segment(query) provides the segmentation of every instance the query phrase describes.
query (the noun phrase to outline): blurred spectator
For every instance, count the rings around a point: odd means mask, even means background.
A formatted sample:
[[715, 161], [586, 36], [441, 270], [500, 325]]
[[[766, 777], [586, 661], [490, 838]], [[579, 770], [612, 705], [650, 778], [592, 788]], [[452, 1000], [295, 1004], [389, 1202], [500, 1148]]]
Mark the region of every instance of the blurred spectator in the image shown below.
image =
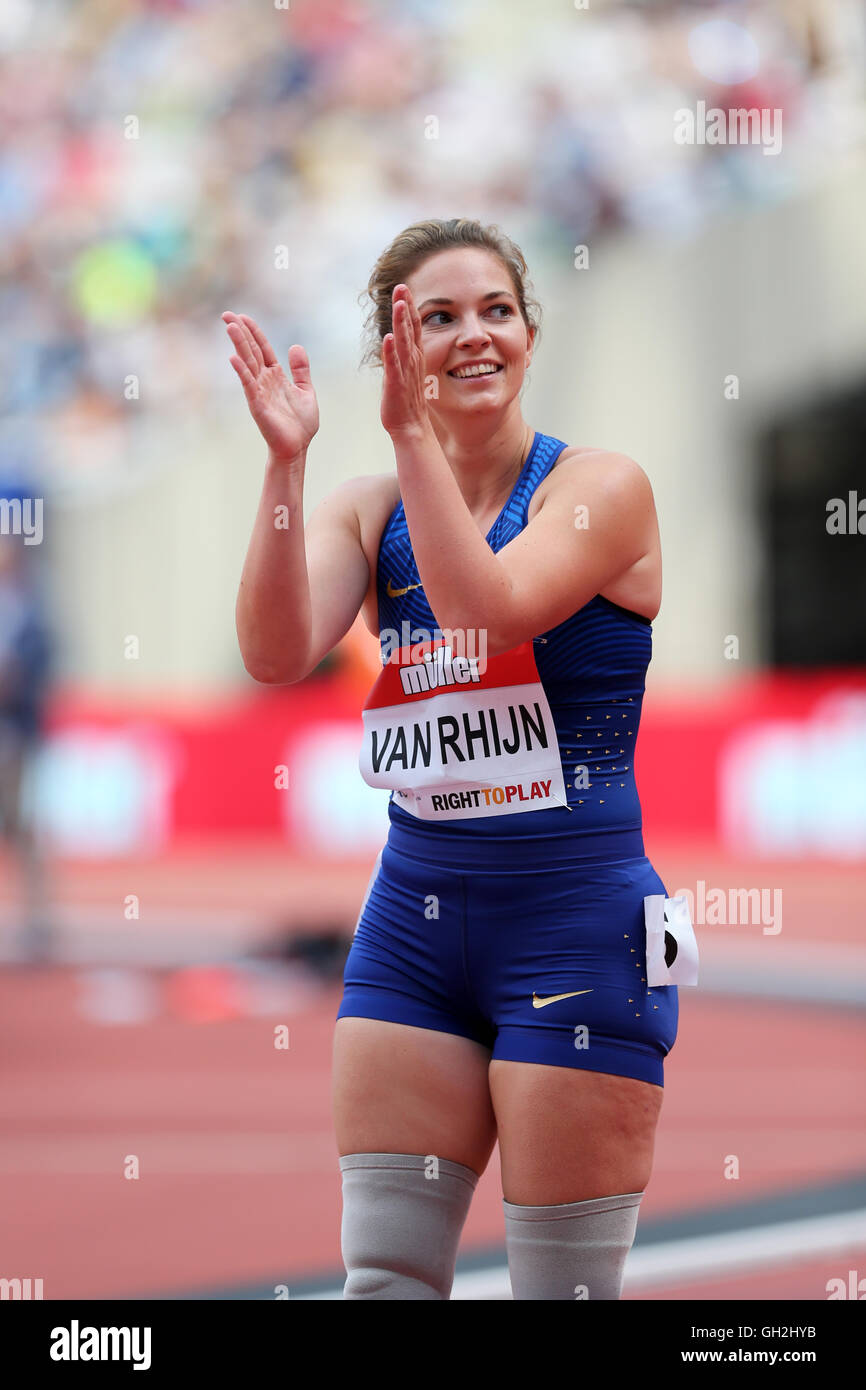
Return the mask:
[[28, 793], [34, 765], [42, 743], [44, 710], [52, 659], [52, 641], [45, 618], [40, 592], [32, 577], [30, 558], [21, 535], [0, 534], [0, 834], [17, 860], [23, 889], [23, 909], [16, 953], [31, 961], [49, 956], [54, 936], [47, 919], [45, 867]]

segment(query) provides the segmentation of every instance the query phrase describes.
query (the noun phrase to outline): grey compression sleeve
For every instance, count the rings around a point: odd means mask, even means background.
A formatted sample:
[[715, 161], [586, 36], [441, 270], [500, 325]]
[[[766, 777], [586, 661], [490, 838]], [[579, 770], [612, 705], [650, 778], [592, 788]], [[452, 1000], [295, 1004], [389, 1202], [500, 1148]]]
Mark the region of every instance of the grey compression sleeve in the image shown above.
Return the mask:
[[343, 1207], [341, 1238], [343, 1257], [347, 1272], [343, 1299], [446, 1300], [450, 1297], [459, 1239], [479, 1177], [473, 1170], [450, 1160], [420, 1155], [363, 1153], [341, 1156]]
[[514, 1300], [616, 1300], [620, 1298], [625, 1260], [633, 1243], [642, 1193], [631, 1193], [553, 1206], [523, 1206], [504, 1202], [506, 1225], [506, 1246]]

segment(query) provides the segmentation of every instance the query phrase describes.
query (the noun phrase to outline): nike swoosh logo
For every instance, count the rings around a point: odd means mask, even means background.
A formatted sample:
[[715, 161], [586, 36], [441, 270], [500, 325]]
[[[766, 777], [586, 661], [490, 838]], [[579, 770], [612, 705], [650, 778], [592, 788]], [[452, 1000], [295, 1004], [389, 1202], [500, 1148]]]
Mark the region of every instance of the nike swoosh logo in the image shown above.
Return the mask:
[[532, 999], [532, 1004], [534, 1008], [541, 1008], [548, 1004], [594, 991], [591, 988], [587, 990], [577, 991], [559, 994], [545, 998], [540, 998], [534, 991]]
[[414, 584], [398, 589], [393, 587], [393, 583], [389, 578], [386, 588], [386, 592], [387, 596], [392, 598], [402, 596], [414, 588], [421, 587], [421, 583]]

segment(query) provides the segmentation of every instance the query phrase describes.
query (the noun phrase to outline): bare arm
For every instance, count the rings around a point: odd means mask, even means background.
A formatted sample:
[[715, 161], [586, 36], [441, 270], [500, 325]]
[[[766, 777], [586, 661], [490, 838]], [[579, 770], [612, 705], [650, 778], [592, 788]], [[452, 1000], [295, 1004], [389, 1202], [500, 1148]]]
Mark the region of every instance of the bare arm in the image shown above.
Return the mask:
[[[302, 511], [303, 467], [289, 469], [269, 457], [261, 499], [240, 583], [236, 609], [237, 634], [246, 670], [258, 681], [270, 684], [292, 684], [305, 678], [346, 634], [357, 616], [369, 583], [369, 566], [361, 544], [355, 495], [359, 479], [341, 485], [314, 509], [304, 533]], [[288, 523], [287, 529], [275, 523], [284, 517]]]
[[236, 354], [230, 359], [243, 387], [250, 411], [268, 446], [264, 485], [242, 573], [236, 605], [236, 629], [245, 669], [258, 681], [270, 684], [294, 683], [304, 678], [347, 632], [358, 612], [369, 582], [369, 567], [361, 544], [355, 483], [344, 484], [317, 507], [303, 533], [303, 488], [307, 449], [318, 428], [318, 409], [305, 350], [298, 344], [288, 350], [292, 380], [287, 379], [265, 334], [249, 316], [226, 312], [223, 317]]

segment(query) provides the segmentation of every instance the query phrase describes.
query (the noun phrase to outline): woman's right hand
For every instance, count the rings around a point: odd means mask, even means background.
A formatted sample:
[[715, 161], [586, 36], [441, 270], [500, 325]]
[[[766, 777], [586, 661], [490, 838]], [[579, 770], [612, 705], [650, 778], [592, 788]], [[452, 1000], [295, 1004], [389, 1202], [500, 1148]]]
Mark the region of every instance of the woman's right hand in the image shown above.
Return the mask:
[[241, 382], [251, 414], [268, 446], [271, 458], [292, 462], [302, 456], [319, 427], [319, 411], [306, 352], [300, 344], [290, 347], [288, 357], [292, 380], [287, 378], [269, 341], [252, 318], [226, 311], [222, 316], [236, 353], [230, 360]]

